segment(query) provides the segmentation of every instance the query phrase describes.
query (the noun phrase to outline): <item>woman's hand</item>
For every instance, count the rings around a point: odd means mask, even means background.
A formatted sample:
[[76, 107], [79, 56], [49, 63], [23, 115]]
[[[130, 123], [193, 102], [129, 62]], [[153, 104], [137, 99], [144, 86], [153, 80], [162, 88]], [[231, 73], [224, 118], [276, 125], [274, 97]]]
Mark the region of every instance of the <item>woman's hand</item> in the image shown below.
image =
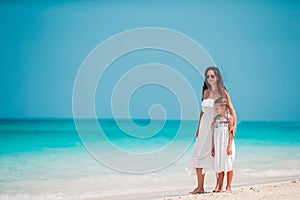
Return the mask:
[[234, 134], [232, 135], [235, 136], [236, 130], [236, 126], [231, 126], [229, 130], [229, 134], [230, 133]]
[[233, 134], [233, 136], [235, 136], [237, 125], [237, 121], [236, 112], [232, 103], [231, 100], [230, 96], [227, 90], [225, 89], [224, 88], [224, 93], [226, 97], [228, 102], [229, 102], [229, 110], [231, 115], [230, 115], [232, 119], [230, 119], [231, 121], [229, 122], [230, 124], [229, 134], [231, 131]]
[[228, 155], [232, 155], [232, 149], [231, 145], [228, 145], [227, 149], [227, 153]]
[[229, 126], [229, 133], [232, 133], [234, 138], [236, 131], [236, 125], [233, 124], [235, 124], [234, 121], [233, 117], [231, 115], [228, 120]]
[[211, 151], [212, 158], [213, 157], [215, 156], [215, 151], [214, 146]]

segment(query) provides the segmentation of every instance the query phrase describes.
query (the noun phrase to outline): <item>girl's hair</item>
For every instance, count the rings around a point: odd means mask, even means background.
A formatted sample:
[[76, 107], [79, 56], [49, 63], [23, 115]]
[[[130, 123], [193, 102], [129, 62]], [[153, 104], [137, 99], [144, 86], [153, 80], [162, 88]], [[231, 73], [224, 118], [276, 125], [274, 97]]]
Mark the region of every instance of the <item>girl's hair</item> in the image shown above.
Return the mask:
[[222, 106], [226, 106], [227, 109], [229, 105], [227, 98], [225, 97], [220, 97], [215, 100], [214, 104], [220, 104]]
[[[228, 101], [226, 97], [221, 97], [217, 98], [214, 102], [214, 104], [220, 104], [221, 106], [225, 106], [226, 108], [225, 115], [227, 118], [227, 120], [225, 121], [229, 122], [228, 119], [229, 119], [228, 116], [229, 116], [228, 111], [229, 105]], [[215, 118], [215, 120], [217, 119], [219, 115], [218, 114]]]
[[206, 89], [210, 89], [211, 87], [209, 83], [208, 83], [206, 78], [207, 76], [208, 71], [212, 70], [213, 72], [214, 70], [214, 75], [216, 76], [218, 80], [217, 82], [217, 86], [218, 90], [222, 97], [223, 95], [224, 97], [224, 88], [227, 89], [224, 86], [224, 85], [223, 81], [222, 76], [218, 68], [214, 66], [212, 66], [208, 67], [205, 71], [205, 79], [204, 84], [202, 90], [202, 101], [204, 98], [204, 92]]

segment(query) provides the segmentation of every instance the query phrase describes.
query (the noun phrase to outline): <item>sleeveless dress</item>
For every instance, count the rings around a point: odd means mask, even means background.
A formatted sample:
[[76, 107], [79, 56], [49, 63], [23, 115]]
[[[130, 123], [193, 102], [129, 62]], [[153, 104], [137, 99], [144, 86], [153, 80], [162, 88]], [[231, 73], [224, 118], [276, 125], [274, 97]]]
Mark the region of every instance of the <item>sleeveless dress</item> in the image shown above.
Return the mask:
[[232, 146], [232, 155], [228, 155], [227, 153], [227, 149], [229, 140], [228, 123], [227, 117], [225, 120], [220, 120], [218, 116], [215, 121], [214, 130], [214, 144], [215, 148], [214, 167], [216, 172], [227, 172], [233, 170], [233, 165], [235, 158], [235, 144], [233, 139]]
[[208, 99], [204, 99], [202, 102], [202, 109], [203, 113], [202, 117], [200, 121], [198, 136], [196, 139], [193, 150], [191, 158], [188, 167], [185, 169], [191, 174], [196, 174], [196, 168], [203, 168], [202, 172], [203, 174], [209, 171], [214, 171], [214, 163], [213, 158], [211, 154], [212, 146], [212, 137], [213, 131], [212, 122], [213, 122], [216, 115], [216, 113], [214, 107], [214, 103], [215, 99], [209, 98]]

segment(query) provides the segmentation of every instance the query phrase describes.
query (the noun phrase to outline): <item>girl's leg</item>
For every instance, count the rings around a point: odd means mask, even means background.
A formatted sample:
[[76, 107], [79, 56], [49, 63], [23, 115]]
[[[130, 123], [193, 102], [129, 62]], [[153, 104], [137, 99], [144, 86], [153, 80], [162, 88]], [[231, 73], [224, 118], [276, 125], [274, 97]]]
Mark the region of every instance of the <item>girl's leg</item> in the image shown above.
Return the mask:
[[219, 174], [218, 172], [218, 186], [217, 190], [214, 191], [216, 192], [222, 192], [223, 188], [223, 182], [224, 176], [224, 172], [220, 172]]
[[233, 191], [231, 189], [231, 185], [233, 177], [233, 170], [232, 170], [228, 172], [227, 173], [227, 182], [226, 191], [231, 191], [229, 192]]
[[202, 168], [196, 168], [198, 183], [198, 187], [194, 189], [195, 190], [189, 193], [191, 194], [195, 194], [204, 193], [204, 180], [205, 174], [202, 174]]

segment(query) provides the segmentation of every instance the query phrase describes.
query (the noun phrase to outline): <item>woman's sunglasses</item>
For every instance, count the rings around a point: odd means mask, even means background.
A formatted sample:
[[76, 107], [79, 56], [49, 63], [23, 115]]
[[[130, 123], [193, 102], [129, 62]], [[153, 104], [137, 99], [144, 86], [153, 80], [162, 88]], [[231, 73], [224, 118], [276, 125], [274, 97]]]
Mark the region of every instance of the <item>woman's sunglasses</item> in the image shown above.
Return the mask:
[[207, 75], [206, 78], [207, 79], [211, 78], [212, 79], [216, 78], [215, 77], [215, 75]]

